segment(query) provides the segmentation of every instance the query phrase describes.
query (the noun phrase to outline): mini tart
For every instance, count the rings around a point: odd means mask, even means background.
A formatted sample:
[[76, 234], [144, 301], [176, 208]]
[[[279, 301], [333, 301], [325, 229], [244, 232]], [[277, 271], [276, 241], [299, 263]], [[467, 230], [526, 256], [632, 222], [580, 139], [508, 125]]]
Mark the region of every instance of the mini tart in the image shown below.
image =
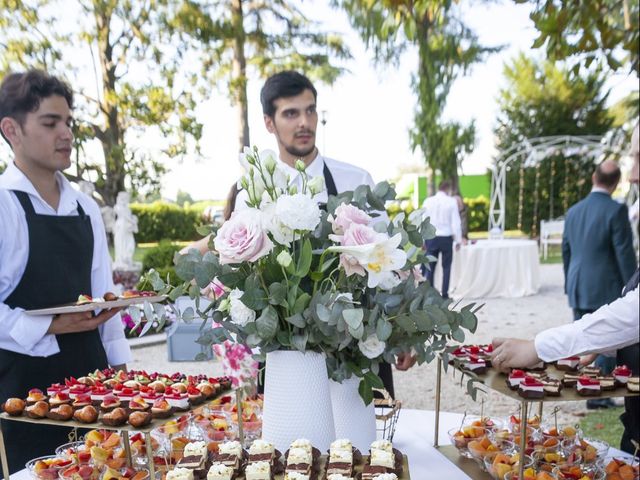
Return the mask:
[[159, 380], [151, 381], [148, 385], [148, 387], [152, 389], [156, 392], [159, 393], [163, 393], [165, 392], [166, 386], [163, 382]]
[[197, 405], [203, 402], [205, 397], [204, 396], [201, 392], [200, 390], [195, 387], [189, 386], [191, 387], [188, 387], [186, 394], [187, 393], [189, 401], [192, 405]]
[[130, 410], [135, 411], [146, 411], [150, 409], [151, 405], [147, 403], [143, 397], [139, 395], [135, 395], [129, 402], [128, 406]]
[[139, 391], [141, 386], [142, 386], [141, 383], [135, 380], [127, 380], [122, 384], [124, 388], [129, 388], [136, 391]]
[[596, 396], [600, 395], [601, 391], [601, 387], [600, 383], [597, 379], [585, 376], [581, 376], [577, 381], [576, 388], [578, 394], [582, 396]]
[[57, 393], [59, 392], [63, 392], [68, 393], [69, 388], [65, 385], [58, 383], [56, 383], [51, 385], [51, 386], [47, 388], [47, 394], [49, 397], [53, 396]]
[[108, 426], [118, 426], [122, 425], [127, 422], [128, 417], [127, 413], [125, 409], [121, 407], [117, 407], [111, 411], [103, 414], [101, 417], [101, 422]]
[[92, 378], [88, 376], [84, 376], [77, 379], [78, 383], [85, 385], [90, 387], [95, 386], [95, 380]]
[[136, 428], [144, 427], [150, 423], [152, 419], [152, 414], [149, 412], [138, 411], [134, 411], [129, 415], [128, 422], [131, 425]]
[[209, 399], [215, 396], [216, 392], [215, 388], [212, 384], [207, 381], [204, 381], [199, 383], [196, 387], [202, 394], [203, 395], [205, 399]]
[[46, 401], [47, 399], [46, 395], [39, 389], [35, 388], [30, 390], [29, 389], [28, 396], [26, 399], [26, 401], [28, 405], [32, 405], [39, 401]]
[[91, 399], [96, 405], [100, 405], [104, 399], [107, 395], [111, 394], [111, 390], [102, 385], [100, 386], [96, 386], [92, 387], [91, 392]]
[[49, 398], [49, 403], [52, 407], [56, 407], [61, 405], [64, 404], [70, 404], [72, 400], [68, 394], [64, 392], [60, 391], [53, 396]]
[[81, 394], [77, 396], [76, 397], [72, 403], [72, 407], [75, 409], [83, 408], [83, 407], [88, 405], [92, 405], [92, 401], [91, 396], [90, 394]]
[[158, 398], [153, 404], [151, 408], [151, 411], [153, 418], [166, 418], [170, 416], [173, 412], [173, 408], [166, 399], [162, 398]]
[[34, 404], [26, 407], [24, 411], [25, 411], [26, 415], [32, 418], [36, 419], [40, 419], [45, 417], [49, 410], [49, 404], [44, 401], [39, 401]]
[[538, 380], [532, 377], [527, 375], [522, 382], [518, 385], [518, 393], [521, 397], [529, 399], [540, 399], [544, 397], [544, 384]]
[[104, 412], [108, 412], [113, 410], [116, 408], [121, 407], [122, 403], [115, 395], [109, 394], [104, 397], [104, 399], [100, 405], [100, 409]]
[[78, 395], [83, 394], [87, 394], [91, 392], [91, 387], [87, 385], [81, 384], [76, 384], [71, 387], [69, 391], [69, 397], [73, 399]]
[[74, 412], [73, 418], [78, 421], [82, 423], [93, 423], [97, 421], [98, 417], [98, 412], [94, 406], [88, 405]]
[[177, 382], [173, 384], [172, 383], [171, 387], [173, 391], [181, 393], [187, 393], [187, 387], [184, 383], [178, 382]]
[[69, 404], [63, 404], [59, 406], [51, 409], [47, 412], [46, 416], [51, 419], [59, 421], [66, 421], [70, 420], [73, 416], [74, 410]]
[[8, 415], [13, 416], [21, 416], [26, 406], [26, 402], [19, 398], [8, 398], [2, 406], [2, 408]]

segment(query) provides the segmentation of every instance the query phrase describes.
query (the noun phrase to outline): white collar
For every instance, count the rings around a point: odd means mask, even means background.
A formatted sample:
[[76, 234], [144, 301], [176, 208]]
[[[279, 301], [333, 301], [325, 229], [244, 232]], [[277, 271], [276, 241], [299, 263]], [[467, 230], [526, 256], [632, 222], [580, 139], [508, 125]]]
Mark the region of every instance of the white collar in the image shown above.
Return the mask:
[[[55, 211], [40, 195], [26, 175], [16, 166], [14, 162], [10, 162], [5, 171], [0, 177], [0, 189], [13, 190], [22, 191], [38, 199], [52, 211]], [[72, 188], [70, 183], [61, 172], [57, 171], [55, 176], [60, 192], [60, 201], [58, 207], [58, 214], [66, 214], [76, 209], [77, 196], [77, 192]]]

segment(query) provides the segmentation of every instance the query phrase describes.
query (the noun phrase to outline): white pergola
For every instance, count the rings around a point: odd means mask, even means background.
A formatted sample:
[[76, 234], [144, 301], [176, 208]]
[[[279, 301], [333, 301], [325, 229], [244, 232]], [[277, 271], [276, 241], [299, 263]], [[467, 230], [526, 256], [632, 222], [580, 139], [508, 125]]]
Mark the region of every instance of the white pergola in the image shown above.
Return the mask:
[[595, 162], [605, 153], [622, 154], [622, 149], [617, 145], [613, 145], [605, 141], [604, 137], [596, 136], [551, 136], [527, 139], [513, 146], [503, 154], [492, 167], [492, 175], [490, 209], [489, 216], [489, 231], [499, 228], [502, 233], [505, 229], [506, 191], [506, 178], [509, 165], [517, 160], [523, 161], [525, 167], [535, 166], [548, 156], [561, 153], [566, 157], [577, 155], [590, 158]]

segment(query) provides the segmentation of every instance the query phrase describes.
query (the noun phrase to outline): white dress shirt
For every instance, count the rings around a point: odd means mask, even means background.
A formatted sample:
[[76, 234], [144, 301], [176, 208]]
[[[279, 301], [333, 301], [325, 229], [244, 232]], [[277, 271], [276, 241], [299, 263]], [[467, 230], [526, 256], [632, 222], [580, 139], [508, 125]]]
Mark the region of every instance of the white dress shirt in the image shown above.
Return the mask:
[[[309, 178], [323, 176], [324, 165], [326, 164], [333, 178], [338, 193], [354, 190], [361, 185], [369, 185], [372, 189], [375, 185], [371, 176], [366, 170], [350, 164], [325, 157], [318, 154], [314, 160], [306, 167], [306, 173]], [[280, 167], [289, 175], [290, 185], [296, 185], [299, 192], [302, 187], [302, 178], [299, 171], [278, 159]], [[248, 193], [244, 190], [240, 190], [237, 196], [235, 208], [239, 210], [247, 208]], [[328, 199], [326, 190], [321, 192], [314, 197], [319, 203], [326, 203]]]
[[535, 347], [539, 358], [547, 362], [588, 353], [609, 353], [638, 342], [640, 333], [639, 322], [639, 289], [637, 287], [624, 296], [590, 314], [584, 315], [581, 319], [568, 324], [546, 330], [538, 334], [535, 338]]
[[430, 222], [436, 229], [436, 236], [453, 236], [455, 243], [460, 243], [462, 239], [460, 215], [456, 199], [448, 195], [442, 191], [438, 191], [435, 195], [427, 198], [423, 203], [423, 207], [425, 210], [425, 215], [430, 218]]
[[[24, 210], [12, 190], [24, 191], [28, 194], [36, 214], [66, 216], [78, 214], [77, 207], [78, 201], [90, 219], [94, 238], [94, 245], [91, 276], [92, 288], [91, 296], [101, 297], [108, 291], [113, 291], [112, 271], [105, 230], [98, 205], [86, 195], [73, 189], [71, 185], [61, 173], [57, 172], [56, 177], [60, 190], [60, 200], [57, 211], [43, 200], [29, 180], [14, 164], [10, 163], [6, 170], [0, 177], [0, 348], [32, 356], [48, 357], [59, 352], [59, 347], [55, 335], [46, 333], [52, 320], [52, 316], [32, 316], [24, 314], [24, 310], [20, 308], [12, 309], [4, 303], [18, 285], [26, 268], [29, 252], [28, 227]], [[99, 327], [99, 332], [110, 365], [119, 365], [130, 361], [132, 357], [119, 313]], [[58, 275], [53, 270], [50, 275]], [[39, 294], [34, 288], [34, 295]]]

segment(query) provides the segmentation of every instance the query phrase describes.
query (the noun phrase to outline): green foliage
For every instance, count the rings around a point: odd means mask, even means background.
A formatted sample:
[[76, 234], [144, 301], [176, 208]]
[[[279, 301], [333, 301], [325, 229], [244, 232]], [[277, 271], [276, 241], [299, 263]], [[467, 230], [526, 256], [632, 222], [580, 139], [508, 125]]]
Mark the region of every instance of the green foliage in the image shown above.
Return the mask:
[[467, 208], [467, 217], [468, 231], [471, 232], [487, 231], [489, 218], [489, 198], [482, 196], [474, 198], [466, 198], [463, 200]]
[[333, 0], [334, 4], [340, 5], [350, 14], [351, 22], [360, 33], [368, 47], [373, 48], [376, 61], [383, 63], [397, 63], [404, 52], [412, 45], [418, 48], [417, 68], [411, 80], [417, 97], [413, 128], [410, 133], [412, 149], [420, 149], [427, 163], [433, 170], [452, 180], [457, 187], [457, 171], [464, 153], [469, 153], [473, 148], [475, 137], [475, 127], [473, 123], [462, 125], [456, 122], [445, 122], [442, 117], [449, 91], [454, 80], [461, 74], [465, 74], [472, 65], [498, 49], [482, 46], [474, 32], [463, 23], [459, 6], [449, 0], [388, 0], [377, 2], [370, 0]]
[[[533, 47], [544, 47], [549, 58], [555, 60], [569, 59], [575, 61], [575, 72], [582, 66], [589, 67], [593, 62], [600, 63], [603, 58], [611, 70], [635, 71], [639, 76], [639, 20], [640, 10], [638, 0], [546, 0], [533, 2], [534, 8], [531, 16], [540, 34], [534, 42]], [[520, 4], [528, 0], [515, 0]]]
[[[525, 139], [557, 135], [591, 135], [602, 136], [611, 128], [613, 120], [605, 105], [608, 95], [604, 90], [605, 77], [598, 71], [582, 75], [578, 72], [557, 66], [550, 62], [538, 63], [521, 54], [505, 67], [507, 85], [501, 90], [499, 100], [501, 110], [495, 131], [499, 151], [504, 153]], [[591, 188], [591, 177], [594, 167], [593, 159], [578, 153], [565, 157], [559, 148], [544, 158], [537, 166], [523, 165], [521, 160], [514, 161], [507, 173], [506, 206], [506, 228], [536, 233], [540, 220], [562, 216], [570, 206], [585, 196]], [[522, 210], [518, 207], [522, 197]]]
[[176, 283], [180, 281], [175, 271], [173, 259], [176, 253], [181, 250], [181, 246], [174, 244], [169, 240], [162, 240], [158, 245], [147, 250], [144, 255], [142, 263], [142, 271], [148, 271], [155, 268], [161, 278], [172, 283]]
[[131, 204], [132, 213], [138, 217], [138, 232], [135, 236], [138, 243], [158, 242], [164, 239], [179, 240], [196, 240], [202, 237], [197, 231], [198, 226], [202, 223], [202, 209], [190, 206], [183, 208], [176, 205], [160, 201], [149, 204]]

